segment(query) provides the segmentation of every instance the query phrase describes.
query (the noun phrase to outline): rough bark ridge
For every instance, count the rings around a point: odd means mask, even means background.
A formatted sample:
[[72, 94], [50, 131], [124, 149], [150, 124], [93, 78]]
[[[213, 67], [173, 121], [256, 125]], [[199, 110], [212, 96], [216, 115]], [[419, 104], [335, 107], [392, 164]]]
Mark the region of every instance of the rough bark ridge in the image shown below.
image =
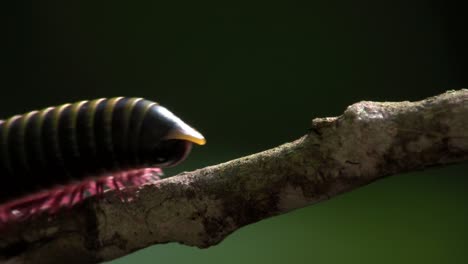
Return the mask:
[[134, 197], [130, 202], [122, 202], [116, 192], [106, 192], [103, 199], [91, 199], [69, 211], [63, 211], [52, 218], [42, 216], [4, 230], [0, 236], [0, 262], [9, 263], [95, 263], [116, 258], [150, 245], [174, 241], [202, 248], [217, 244], [229, 234], [245, 225], [321, 201], [393, 174], [468, 160], [468, 90], [453, 91], [418, 102], [362, 102], [352, 105], [339, 117], [314, 119], [308, 134], [297, 140], [260, 153], [190, 172], [186, 172], [150, 185], [126, 191]]

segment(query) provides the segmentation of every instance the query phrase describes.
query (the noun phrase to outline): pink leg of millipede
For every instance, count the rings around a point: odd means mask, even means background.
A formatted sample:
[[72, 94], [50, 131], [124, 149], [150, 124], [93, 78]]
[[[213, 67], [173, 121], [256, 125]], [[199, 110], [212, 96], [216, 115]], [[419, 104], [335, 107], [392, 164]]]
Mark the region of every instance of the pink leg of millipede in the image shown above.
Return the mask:
[[0, 229], [6, 226], [6, 224], [19, 221], [23, 221], [29, 218], [44, 213], [53, 214], [63, 208], [69, 208], [92, 196], [100, 195], [109, 190], [116, 190], [123, 201], [128, 201], [123, 196], [123, 192], [127, 187], [138, 186], [159, 180], [163, 174], [161, 169], [157, 168], [143, 168], [117, 172], [96, 178], [90, 178], [85, 181], [64, 186], [55, 187], [49, 190], [38, 192], [0, 205]]

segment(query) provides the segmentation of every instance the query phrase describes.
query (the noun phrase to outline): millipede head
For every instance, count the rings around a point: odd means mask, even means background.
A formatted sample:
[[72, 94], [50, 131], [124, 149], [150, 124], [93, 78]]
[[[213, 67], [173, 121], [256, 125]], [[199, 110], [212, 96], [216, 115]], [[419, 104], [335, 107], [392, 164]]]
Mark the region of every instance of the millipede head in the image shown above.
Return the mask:
[[139, 143], [143, 158], [148, 165], [161, 168], [174, 166], [184, 160], [190, 152], [192, 144], [204, 145], [206, 142], [205, 138], [197, 131], [188, 125], [163, 106], [157, 105], [150, 109], [146, 116], [141, 132]]

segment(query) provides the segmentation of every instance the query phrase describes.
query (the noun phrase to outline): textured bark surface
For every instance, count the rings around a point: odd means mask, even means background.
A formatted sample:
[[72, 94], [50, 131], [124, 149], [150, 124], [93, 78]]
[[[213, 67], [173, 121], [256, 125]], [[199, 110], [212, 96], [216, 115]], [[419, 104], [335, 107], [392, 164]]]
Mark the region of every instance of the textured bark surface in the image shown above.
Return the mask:
[[134, 197], [132, 201], [122, 202], [115, 192], [106, 192], [102, 199], [93, 198], [69, 211], [63, 211], [52, 218], [42, 216], [20, 224], [9, 227], [0, 233], [0, 263], [95, 263], [116, 258], [153, 244], [177, 242], [202, 248], [217, 244], [236, 229], [253, 222], [322, 201], [389, 175], [468, 160], [468, 89], [450, 92], [418, 102], [362, 102], [352, 105], [339, 117], [314, 119], [311, 124], [310, 133], [295, 141], [266, 151], [214, 166], [180, 174], [157, 183], [126, 191]]

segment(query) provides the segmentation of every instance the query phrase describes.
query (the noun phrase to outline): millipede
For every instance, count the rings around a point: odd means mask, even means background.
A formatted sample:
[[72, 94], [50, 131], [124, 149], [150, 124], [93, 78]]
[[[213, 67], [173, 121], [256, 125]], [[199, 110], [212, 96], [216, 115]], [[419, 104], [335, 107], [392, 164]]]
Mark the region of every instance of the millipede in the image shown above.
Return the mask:
[[0, 121], [0, 175], [2, 183], [0, 185], [0, 224], [27, 218], [41, 212], [53, 213], [64, 207], [71, 207], [89, 197], [101, 194], [107, 189], [115, 189], [120, 190], [129, 186], [138, 186], [152, 180], [158, 180], [162, 173], [161, 169], [174, 166], [184, 160], [189, 153], [193, 144], [204, 145], [206, 141], [200, 133], [176, 116], [166, 108], [155, 102], [141, 98], [115, 97], [76, 102], [29, 112]]

